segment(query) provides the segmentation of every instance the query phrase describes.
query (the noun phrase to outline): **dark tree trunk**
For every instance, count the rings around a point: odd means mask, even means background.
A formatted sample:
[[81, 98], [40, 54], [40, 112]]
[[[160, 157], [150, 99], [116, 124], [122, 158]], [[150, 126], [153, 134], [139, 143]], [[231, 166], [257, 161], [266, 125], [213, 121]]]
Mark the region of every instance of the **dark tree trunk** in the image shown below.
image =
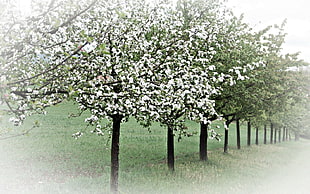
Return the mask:
[[240, 138], [240, 123], [239, 119], [237, 119], [236, 124], [236, 129], [237, 143], [237, 148], [240, 149], [241, 149]]
[[274, 131], [274, 144], [278, 143], [277, 142], [277, 128], [275, 128]]
[[282, 141], [283, 143], [285, 140], [285, 136], [286, 128], [284, 126], [283, 128]]
[[290, 140], [289, 139], [289, 130], [290, 129], [286, 128], [286, 141]]
[[118, 193], [118, 183], [119, 165], [119, 144], [120, 130], [120, 126], [122, 118], [123, 117], [119, 115], [115, 115], [112, 117], [113, 121], [112, 137], [111, 152], [111, 168], [110, 187], [111, 193]]
[[247, 145], [250, 146], [251, 144], [251, 125], [250, 121], [248, 121], [247, 126]]
[[268, 126], [264, 125], [264, 144], [267, 144], [267, 127]]
[[279, 131], [278, 138], [278, 142], [281, 143], [281, 128], [279, 128], [279, 129], [278, 133]]
[[168, 168], [170, 171], [174, 171], [174, 164], [175, 160], [174, 155], [174, 141], [173, 128], [170, 126], [168, 126], [167, 135], [167, 156]]
[[273, 144], [273, 132], [274, 128], [273, 130], [273, 124], [271, 124], [270, 129], [270, 144]]
[[258, 138], [259, 140], [259, 129], [260, 128], [256, 127], [256, 135], [255, 142], [257, 146], [259, 143]]
[[200, 126], [200, 143], [199, 150], [200, 156], [200, 160], [205, 161], [209, 160], [208, 159], [207, 150], [208, 131], [208, 124], [201, 123]]
[[229, 123], [227, 121], [226, 123], [227, 129], [225, 129], [224, 145], [224, 153], [228, 153], [228, 141], [229, 129], [228, 131], [229, 127]]

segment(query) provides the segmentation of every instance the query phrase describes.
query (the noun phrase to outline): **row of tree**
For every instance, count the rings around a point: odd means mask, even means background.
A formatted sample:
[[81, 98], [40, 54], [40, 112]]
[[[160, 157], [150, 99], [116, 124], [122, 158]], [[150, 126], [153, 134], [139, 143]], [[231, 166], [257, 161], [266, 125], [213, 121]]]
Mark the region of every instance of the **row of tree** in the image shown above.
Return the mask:
[[[229, 125], [234, 121], [247, 121], [256, 127], [266, 123], [275, 123], [295, 129], [296, 119], [300, 114], [293, 108], [308, 100], [305, 89], [308, 77], [299, 71], [289, 71], [288, 67], [306, 65], [304, 62], [297, 60], [297, 54], [280, 55], [285, 35], [283, 31], [284, 25], [269, 27], [257, 32], [244, 22], [242, 17], [237, 17], [218, 0], [180, 0], [175, 3], [166, 1], [149, 2], [142, 0], [132, 0], [84, 1], [47, 0], [33, 2], [31, 15], [24, 16], [12, 8], [2, 7], [0, 39], [0, 75], [1, 83], [0, 88], [1, 100], [15, 116], [12, 120], [15, 125], [20, 125], [26, 117], [34, 113], [45, 113], [45, 108], [62, 102], [67, 99], [75, 101], [82, 112], [89, 109], [91, 116], [85, 120], [94, 126], [94, 134], [105, 135], [108, 125], [103, 125], [101, 121], [108, 119], [111, 123], [112, 142], [111, 149], [111, 190], [117, 193], [118, 183], [120, 123], [127, 121], [129, 117], [135, 117], [143, 126], [149, 126], [154, 122], [159, 122], [167, 128], [167, 157], [169, 170], [174, 170], [174, 136], [186, 134], [185, 120], [193, 120], [200, 124], [200, 160], [207, 160], [207, 149], [208, 129], [213, 121], [221, 119], [226, 123], [224, 151], [227, 152]], [[79, 132], [75, 136], [79, 136], [83, 133]]]

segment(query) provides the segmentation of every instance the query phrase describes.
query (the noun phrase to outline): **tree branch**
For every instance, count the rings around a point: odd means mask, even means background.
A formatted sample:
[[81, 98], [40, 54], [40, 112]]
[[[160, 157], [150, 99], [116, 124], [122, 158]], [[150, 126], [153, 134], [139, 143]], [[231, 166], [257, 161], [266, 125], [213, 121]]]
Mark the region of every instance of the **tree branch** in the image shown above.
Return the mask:
[[32, 79], [34, 79], [44, 74], [56, 69], [60, 66], [64, 64], [66, 62], [73, 56], [79, 52], [82, 48], [88, 44], [88, 42], [85, 42], [82, 46], [75, 50], [72, 54], [67, 57], [61, 62], [57, 65], [42, 72], [31, 77], [23, 79], [13, 82], [7, 84], [7, 86], [11, 86], [17, 84], [24, 83], [22, 82], [28, 81]]
[[37, 127], [35, 126], [34, 126], [28, 130], [24, 132], [19, 134], [13, 135], [6, 137], [4, 137], [0, 138], [0, 142], [2, 140], [10, 139], [15, 137], [27, 135], [29, 132], [35, 128]]
[[97, 1], [98, 0], [94, 0], [90, 5], [80, 12], [75, 15], [71, 17], [66, 21], [59, 26], [52, 30], [47, 33], [49, 33], [53, 34], [57, 32], [59, 28], [66, 26], [75, 19], [79, 16], [86, 12], [88, 10], [93, 6], [94, 6]]

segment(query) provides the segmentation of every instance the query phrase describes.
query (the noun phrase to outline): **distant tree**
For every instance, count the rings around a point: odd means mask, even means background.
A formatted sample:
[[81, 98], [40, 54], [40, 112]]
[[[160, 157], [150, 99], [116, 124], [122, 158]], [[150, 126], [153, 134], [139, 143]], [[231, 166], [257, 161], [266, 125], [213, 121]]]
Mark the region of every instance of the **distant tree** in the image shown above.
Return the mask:
[[265, 145], [266, 143], [267, 145], [267, 126], [268, 125], [264, 124], [264, 141], [263, 139]]
[[250, 146], [251, 144], [251, 124], [248, 120], [247, 125], [247, 145]]

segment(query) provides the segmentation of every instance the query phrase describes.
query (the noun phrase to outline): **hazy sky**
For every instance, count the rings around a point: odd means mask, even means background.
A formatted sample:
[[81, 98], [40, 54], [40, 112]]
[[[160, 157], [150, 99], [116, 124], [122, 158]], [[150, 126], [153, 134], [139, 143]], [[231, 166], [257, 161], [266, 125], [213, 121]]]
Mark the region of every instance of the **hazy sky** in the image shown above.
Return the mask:
[[304, 61], [310, 62], [310, 1], [308, 0], [228, 0], [227, 5], [233, 9], [234, 13], [238, 14], [244, 13], [245, 21], [250, 23], [260, 29], [269, 25], [274, 24], [281, 24], [284, 19], [287, 19], [287, 24], [285, 28], [285, 32], [288, 33], [284, 47], [284, 53], [290, 53], [301, 52], [300, 58], [306, 60]]

